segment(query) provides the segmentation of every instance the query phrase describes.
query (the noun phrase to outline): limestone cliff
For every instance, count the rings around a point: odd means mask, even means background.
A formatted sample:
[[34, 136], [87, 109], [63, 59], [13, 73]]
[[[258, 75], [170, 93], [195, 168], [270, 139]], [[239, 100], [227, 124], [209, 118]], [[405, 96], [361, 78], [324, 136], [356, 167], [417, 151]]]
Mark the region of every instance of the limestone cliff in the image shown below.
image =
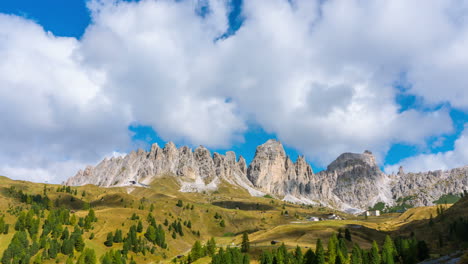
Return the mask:
[[201, 146], [193, 150], [186, 146], [178, 148], [172, 143], [167, 143], [162, 149], [155, 143], [148, 152], [141, 150], [135, 151], [125, 156], [106, 159], [94, 167], [90, 166], [80, 171], [66, 182], [67, 185], [76, 185], [93, 184], [106, 187], [112, 186], [141, 185], [150, 183], [154, 178], [168, 173], [174, 175], [180, 181], [182, 192], [193, 192], [216, 189], [221, 181], [246, 189], [252, 195], [259, 196], [270, 194], [290, 202], [310, 204], [321, 204], [352, 212], [363, 210], [379, 202], [384, 202], [388, 205], [392, 205], [399, 199], [404, 199], [416, 206], [430, 205], [442, 195], [450, 193], [459, 193], [468, 188], [468, 166], [448, 171], [439, 171], [420, 173], [405, 173], [401, 167], [397, 175], [386, 175], [380, 169], [372, 153], [366, 150], [363, 154], [343, 153], [323, 171], [315, 174], [302, 155], [294, 162], [287, 156], [281, 142], [274, 140], [269, 140], [257, 148], [254, 158], [248, 167], [243, 157], [237, 158], [235, 152], [228, 152], [224, 155], [217, 153], [212, 154], [209, 150]]

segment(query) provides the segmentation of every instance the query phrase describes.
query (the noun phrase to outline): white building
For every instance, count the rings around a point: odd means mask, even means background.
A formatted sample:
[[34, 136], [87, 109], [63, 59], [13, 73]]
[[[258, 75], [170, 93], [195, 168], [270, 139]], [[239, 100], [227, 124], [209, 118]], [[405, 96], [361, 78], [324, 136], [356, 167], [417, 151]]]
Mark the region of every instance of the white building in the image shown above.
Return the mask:
[[374, 210], [372, 211], [366, 211], [365, 214], [367, 216], [380, 216], [380, 211], [378, 210]]

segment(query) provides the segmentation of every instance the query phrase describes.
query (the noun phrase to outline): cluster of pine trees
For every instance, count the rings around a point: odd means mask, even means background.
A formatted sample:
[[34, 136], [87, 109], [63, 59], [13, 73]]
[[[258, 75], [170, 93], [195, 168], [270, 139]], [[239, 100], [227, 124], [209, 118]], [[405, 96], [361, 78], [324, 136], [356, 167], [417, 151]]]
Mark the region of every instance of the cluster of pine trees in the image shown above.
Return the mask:
[[11, 187], [7, 189], [7, 193], [12, 197], [18, 199], [20, 202], [31, 205], [35, 205], [40, 208], [49, 210], [52, 209], [53, 205], [52, 201], [45, 193], [44, 195], [38, 194], [27, 194], [22, 191], [23, 190], [18, 190], [13, 186], [11, 186]]
[[113, 245], [113, 243], [121, 243], [123, 242], [122, 231], [119, 229], [118, 228], [115, 232], [115, 235], [113, 232], [109, 232], [107, 235], [106, 241], [103, 243], [108, 247], [112, 247]]
[[[120, 250], [111, 250], [107, 252], [101, 257], [101, 264], [126, 264], [127, 257], [124, 254], [123, 256]], [[132, 258], [129, 263], [130, 264], [136, 264], [136, 262]]]
[[167, 245], [165, 241], [165, 233], [161, 224], [157, 225], [155, 219], [150, 213], [147, 218], [149, 225], [144, 235], [148, 240], [149, 241], [156, 245], [157, 245], [162, 248], [167, 248]]
[[176, 220], [170, 224], [168, 230], [171, 231], [172, 231], [172, 238], [175, 239], [176, 239], [178, 233], [179, 236], [184, 236], [184, 234], [181, 221], [179, 218], [178, 220]]
[[226, 249], [220, 248], [217, 253], [213, 255], [212, 259], [211, 264], [246, 264], [250, 263], [250, 259], [248, 255], [243, 253], [237, 248], [233, 248], [227, 247]]
[[[74, 226], [74, 231], [70, 234], [68, 227], [63, 227], [71, 224], [69, 211], [65, 209], [53, 209], [48, 213], [46, 219], [44, 211], [36, 211], [32, 210], [21, 212], [15, 224], [15, 228], [16, 232], [8, 247], [4, 252], [0, 263], [5, 264], [29, 263], [31, 257], [37, 254], [34, 263], [40, 263], [44, 260], [51, 259], [55, 259], [59, 253], [70, 256], [74, 256], [75, 252], [83, 252], [85, 245], [82, 235], [84, 231], [77, 225]], [[42, 228], [42, 232], [39, 237], [39, 230], [41, 218], [44, 218]]]
[[[71, 194], [75, 195], [79, 194], [78, 193], [77, 189], [73, 189], [69, 186], [59, 186], [61, 187], [57, 187], [56, 192], [62, 192]], [[82, 196], [86, 196], [84, 195], [82, 194]]]
[[399, 263], [410, 264], [417, 263], [429, 257], [429, 249], [424, 241], [418, 241], [413, 238], [404, 238], [398, 237], [394, 241], [387, 235], [381, 251], [380, 252], [378, 244], [374, 241], [371, 250], [362, 250], [357, 243], [353, 245], [351, 252], [349, 252], [346, 239], [338, 237], [335, 233], [329, 240], [327, 252], [324, 250], [322, 242], [319, 238], [316, 244], [316, 250], [309, 249], [303, 254], [301, 248], [297, 247], [293, 252], [289, 252], [284, 244], [272, 251], [266, 251], [262, 253], [260, 260], [261, 264], [285, 263], [296, 264], [343, 264], [347, 263], [352, 264], [392, 264]]
[[250, 259], [248, 255], [243, 253], [240, 249], [227, 247], [228, 248], [217, 248], [216, 242], [214, 238], [209, 239], [204, 246], [199, 242], [201, 241], [196, 241], [187, 257], [179, 259], [176, 258], [172, 260], [175, 263], [185, 264], [189, 264], [194, 262], [203, 257], [208, 256], [212, 257], [211, 264], [245, 264], [250, 263]]

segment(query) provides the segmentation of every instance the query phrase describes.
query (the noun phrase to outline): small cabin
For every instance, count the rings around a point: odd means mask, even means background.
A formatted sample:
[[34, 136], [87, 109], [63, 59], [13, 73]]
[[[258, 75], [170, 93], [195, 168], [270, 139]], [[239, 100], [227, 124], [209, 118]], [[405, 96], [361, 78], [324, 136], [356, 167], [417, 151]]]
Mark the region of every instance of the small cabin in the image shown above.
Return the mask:
[[132, 184], [136, 184], [137, 182], [133, 180], [131, 180], [130, 183]]
[[271, 245], [275, 245], [281, 243], [280, 241], [273, 240], [272, 242], [271, 240]]
[[364, 215], [367, 216], [380, 216], [380, 211], [378, 210], [369, 210], [365, 212]]

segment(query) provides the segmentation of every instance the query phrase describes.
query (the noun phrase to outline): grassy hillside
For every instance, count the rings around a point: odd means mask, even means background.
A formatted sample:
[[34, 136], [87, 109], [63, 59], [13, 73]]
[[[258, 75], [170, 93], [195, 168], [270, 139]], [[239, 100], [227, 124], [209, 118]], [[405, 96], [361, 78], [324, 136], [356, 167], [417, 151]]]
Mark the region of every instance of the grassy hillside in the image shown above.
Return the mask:
[[[61, 231], [66, 228], [71, 232], [77, 228], [82, 231], [82, 236], [86, 247], [94, 250], [98, 260], [111, 250], [122, 250], [126, 247], [122, 240], [111, 245], [104, 245], [110, 232], [114, 233], [119, 229], [125, 239], [141, 222], [142, 232], [136, 232], [135, 238], [139, 246], [136, 251], [128, 250], [128, 261], [133, 260], [137, 263], [166, 263], [181, 255], [187, 256], [196, 241], [204, 243], [214, 236], [217, 246], [225, 247], [238, 247], [241, 243], [243, 233], [248, 233], [250, 241], [250, 256], [254, 261], [259, 258], [262, 251], [276, 249], [283, 242], [286, 249], [294, 249], [297, 245], [304, 249], [315, 248], [317, 239], [321, 239], [326, 246], [331, 236], [348, 229], [353, 239], [347, 245], [351, 251], [354, 242], [364, 249], [370, 249], [374, 240], [382, 245], [386, 234], [410, 236], [411, 230], [418, 230], [416, 235], [422, 239], [434, 239], [424, 234], [431, 215], [433, 215], [436, 228], [449, 218], [467, 216], [466, 199], [462, 199], [452, 207], [444, 211], [445, 221], [441, 216], [437, 217], [437, 207], [413, 208], [402, 214], [387, 214], [380, 217], [370, 217], [366, 219], [320, 207], [303, 206], [286, 203], [270, 197], [252, 197], [243, 189], [224, 183], [220, 187], [218, 191], [207, 193], [179, 193], [180, 186], [172, 175], [166, 175], [155, 180], [148, 188], [140, 187], [127, 187], [101, 188], [91, 185], [68, 188], [59, 185], [43, 184], [11, 180], [5, 177], [0, 177], [0, 215], [9, 226], [9, 234], [0, 234], [0, 257], [4, 253], [11, 241], [15, 232], [15, 225], [23, 212], [31, 211], [32, 219], [39, 219], [40, 223], [37, 235], [28, 237], [31, 244], [34, 240], [40, 244], [44, 224], [50, 212], [62, 208], [66, 209], [75, 221], [64, 222]], [[149, 240], [144, 234], [153, 227], [162, 229], [165, 239], [163, 246]], [[39, 255], [43, 258], [42, 263], [66, 263], [68, 256], [59, 252], [55, 258], [48, 259], [43, 257], [44, 249], [40, 249], [31, 259], [31, 264]], [[339, 215], [346, 220], [331, 220], [316, 222], [310, 222], [305, 219], [311, 216], [326, 218], [331, 213]], [[87, 227], [83, 223], [90, 215], [90, 207], [98, 220]], [[45, 236], [48, 245], [61, 240], [51, 234]], [[82, 253], [75, 250], [72, 259], [74, 264]], [[205, 257], [194, 263], [210, 263], [211, 257]], [[279, 243], [272, 245], [272, 240]]]

